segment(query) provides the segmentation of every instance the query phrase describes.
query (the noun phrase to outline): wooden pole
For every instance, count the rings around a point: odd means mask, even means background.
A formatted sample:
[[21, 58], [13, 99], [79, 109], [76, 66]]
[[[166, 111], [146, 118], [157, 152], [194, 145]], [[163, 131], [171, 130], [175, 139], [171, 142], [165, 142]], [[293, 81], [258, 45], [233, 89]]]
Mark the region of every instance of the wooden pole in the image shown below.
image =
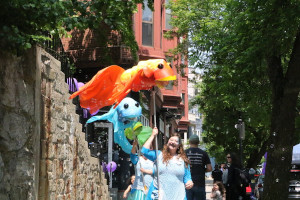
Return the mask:
[[[157, 159], [156, 158], [157, 178], [158, 194], [159, 196], [160, 188], [159, 175], [159, 171], [158, 156], [158, 140], [156, 135], [155, 140], [155, 144], [156, 148], [155, 146], [156, 155]], [[155, 96], [155, 91], [153, 86], [153, 93], [152, 91], [153, 101], [153, 111], [154, 123], [154, 127], [157, 127], [156, 120], [156, 111]]]

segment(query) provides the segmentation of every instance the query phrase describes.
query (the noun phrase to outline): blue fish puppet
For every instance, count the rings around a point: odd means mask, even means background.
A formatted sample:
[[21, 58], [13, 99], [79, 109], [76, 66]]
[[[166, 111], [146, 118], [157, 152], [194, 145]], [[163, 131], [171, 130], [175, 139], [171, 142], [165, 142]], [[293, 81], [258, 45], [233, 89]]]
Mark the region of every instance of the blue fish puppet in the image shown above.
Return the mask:
[[139, 103], [133, 99], [128, 97], [125, 97], [121, 102], [114, 110], [113, 106], [112, 106], [109, 112], [103, 115], [99, 116], [94, 116], [90, 118], [87, 122], [87, 123], [91, 123], [98, 120], [107, 120], [112, 123], [113, 123], [114, 131], [114, 142], [120, 145], [122, 149], [122, 150], [128, 154], [130, 154], [132, 147], [132, 146], [128, 141], [124, 133], [124, 129], [131, 127], [136, 120], [136, 118], [141, 116], [142, 112], [142, 109]]

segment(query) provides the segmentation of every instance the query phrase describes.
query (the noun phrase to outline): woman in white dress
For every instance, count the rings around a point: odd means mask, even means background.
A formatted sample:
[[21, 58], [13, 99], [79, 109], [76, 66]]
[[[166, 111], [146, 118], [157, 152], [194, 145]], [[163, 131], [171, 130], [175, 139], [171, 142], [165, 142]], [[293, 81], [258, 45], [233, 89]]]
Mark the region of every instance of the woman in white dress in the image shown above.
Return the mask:
[[151, 185], [147, 196], [147, 200], [153, 199], [170, 200], [186, 200], [186, 194], [185, 190], [193, 188], [193, 184], [189, 167], [189, 161], [186, 155], [181, 142], [180, 135], [174, 134], [169, 138], [168, 143], [164, 145], [163, 151], [158, 151], [158, 157], [156, 154], [155, 150], [150, 150], [150, 147], [155, 137], [158, 133], [157, 127], [155, 127], [149, 139], [147, 140], [142, 149], [142, 153], [150, 160], [158, 162], [159, 184], [157, 184], [157, 176]]

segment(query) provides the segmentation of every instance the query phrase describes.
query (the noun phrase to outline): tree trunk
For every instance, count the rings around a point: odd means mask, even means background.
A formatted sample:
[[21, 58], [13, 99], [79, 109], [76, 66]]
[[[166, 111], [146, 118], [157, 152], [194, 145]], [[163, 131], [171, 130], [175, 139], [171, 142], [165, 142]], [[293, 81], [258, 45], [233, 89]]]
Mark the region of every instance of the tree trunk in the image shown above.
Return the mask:
[[290, 173], [292, 156], [293, 142], [295, 131], [296, 105], [297, 103], [300, 85], [300, 29], [299, 29], [296, 36], [293, 49], [287, 71], [285, 77], [283, 74], [283, 69], [281, 65], [281, 57], [273, 56], [268, 60], [269, 78], [273, 87], [271, 92], [273, 93], [271, 125], [271, 137], [267, 152], [267, 161], [265, 179], [263, 199], [270, 200], [279, 200], [288, 199], [288, 192]]
[[291, 166], [293, 141], [295, 128], [295, 108], [297, 100], [297, 95], [288, 95], [283, 98], [277, 100], [278, 103], [273, 104], [272, 118], [271, 125], [271, 137], [267, 153], [267, 160], [264, 189], [263, 199], [278, 200], [288, 199], [289, 174], [290, 172]]

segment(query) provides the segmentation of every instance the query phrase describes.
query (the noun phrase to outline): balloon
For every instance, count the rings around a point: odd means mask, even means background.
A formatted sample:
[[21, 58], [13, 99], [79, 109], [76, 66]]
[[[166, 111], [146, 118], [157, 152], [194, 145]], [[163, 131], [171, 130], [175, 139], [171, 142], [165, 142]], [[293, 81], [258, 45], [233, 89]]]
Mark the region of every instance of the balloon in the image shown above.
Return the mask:
[[110, 172], [114, 172], [116, 170], [117, 166], [117, 165], [114, 161], [110, 161], [112, 162], [109, 162], [106, 166], [107, 171]]

